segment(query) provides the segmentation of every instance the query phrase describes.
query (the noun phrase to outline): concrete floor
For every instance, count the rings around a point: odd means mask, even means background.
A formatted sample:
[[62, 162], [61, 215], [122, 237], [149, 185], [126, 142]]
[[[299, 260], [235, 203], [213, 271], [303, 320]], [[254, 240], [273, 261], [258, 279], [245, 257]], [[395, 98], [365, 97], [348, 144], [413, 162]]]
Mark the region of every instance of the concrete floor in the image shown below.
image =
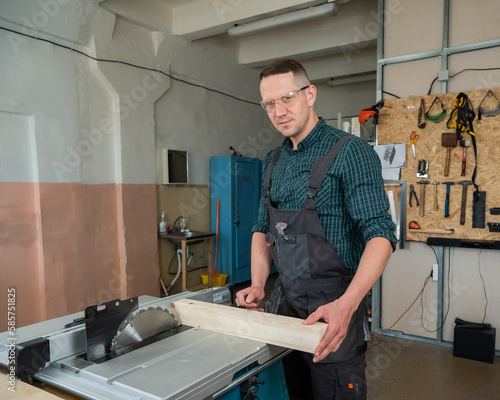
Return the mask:
[[[379, 345], [372, 345], [368, 347], [366, 373], [368, 388], [368, 400], [500, 400], [500, 361], [497, 356], [493, 364], [486, 363], [454, 357], [452, 348], [439, 345], [395, 338], [388, 336], [381, 336]], [[273, 287], [277, 276], [273, 273], [266, 284], [266, 301]], [[236, 285], [238, 290], [245, 287], [250, 283], [243, 283]]]
[[492, 364], [453, 357], [452, 348], [439, 345], [406, 340], [383, 336], [379, 345], [375, 346], [370, 346], [367, 352], [367, 365], [366, 372], [369, 400], [420, 400], [435, 399], [446, 400], [450, 399], [465, 400], [500, 400], [500, 362], [497, 356]]

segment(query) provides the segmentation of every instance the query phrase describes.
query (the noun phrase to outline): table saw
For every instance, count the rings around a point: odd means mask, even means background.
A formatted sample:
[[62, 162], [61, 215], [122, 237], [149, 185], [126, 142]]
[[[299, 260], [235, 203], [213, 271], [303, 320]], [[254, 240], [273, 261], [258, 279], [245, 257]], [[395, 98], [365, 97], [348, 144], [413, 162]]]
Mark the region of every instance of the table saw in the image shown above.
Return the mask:
[[170, 303], [185, 298], [231, 306], [231, 291], [226, 287], [216, 287], [195, 292], [185, 292], [163, 298], [143, 296], [125, 300], [113, 300], [102, 305], [88, 307], [85, 311], [0, 333], [0, 364], [9, 368], [14, 366], [18, 378], [30, 383], [40, 381], [87, 399], [119, 400], [200, 399], [220, 399], [227, 400], [249, 398], [288, 399], [280, 359], [291, 350], [256, 341], [181, 325], [176, 321]]

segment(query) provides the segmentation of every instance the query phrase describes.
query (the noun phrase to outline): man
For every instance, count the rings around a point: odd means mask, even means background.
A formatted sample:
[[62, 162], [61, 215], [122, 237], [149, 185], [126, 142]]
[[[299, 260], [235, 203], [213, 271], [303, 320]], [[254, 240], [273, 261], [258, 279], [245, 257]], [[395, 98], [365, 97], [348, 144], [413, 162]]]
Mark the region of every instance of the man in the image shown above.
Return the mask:
[[389, 207], [382, 180], [380, 163], [376, 154], [370, 146], [360, 139], [328, 126], [314, 111], [317, 89], [310, 81], [302, 65], [294, 60], [280, 59], [269, 64], [260, 74], [261, 103], [276, 128], [285, 138], [282, 144], [266, 156], [264, 168], [263, 194], [258, 219], [253, 229], [251, 257], [251, 286], [237, 293], [236, 304], [255, 310], [265, 295], [264, 286], [274, 261], [280, 274], [265, 311], [306, 319], [303, 324], [311, 324], [322, 319], [329, 325], [314, 354], [294, 352], [282, 360], [290, 399], [364, 399], [366, 395], [366, 384], [364, 376], [366, 341], [369, 337], [366, 320], [367, 308], [365, 297], [382, 273], [389, 258], [395, 247], [394, 226], [387, 211]]

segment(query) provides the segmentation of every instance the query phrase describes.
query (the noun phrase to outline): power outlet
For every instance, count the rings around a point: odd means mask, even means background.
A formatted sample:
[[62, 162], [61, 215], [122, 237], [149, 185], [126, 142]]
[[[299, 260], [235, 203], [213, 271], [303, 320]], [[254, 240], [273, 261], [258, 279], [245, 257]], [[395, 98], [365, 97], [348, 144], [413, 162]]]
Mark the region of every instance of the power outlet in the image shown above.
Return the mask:
[[433, 264], [433, 281], [438, 281], [438, 264]]

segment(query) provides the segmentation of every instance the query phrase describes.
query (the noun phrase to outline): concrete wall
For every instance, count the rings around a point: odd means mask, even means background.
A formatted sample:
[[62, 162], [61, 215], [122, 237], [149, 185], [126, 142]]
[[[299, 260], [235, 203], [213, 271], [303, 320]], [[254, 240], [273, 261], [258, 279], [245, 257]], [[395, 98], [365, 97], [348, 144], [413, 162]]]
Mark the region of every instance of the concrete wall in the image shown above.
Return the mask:
[[351, 117], [358, 117], [360, 109], [369, 107], [376, 103], [376, 84], [374, 80], [363, 82], [331, 87], [324, 83], [318, 84], [318, 95], [315, 109], [319, 116], [322, 116], [332, 126], [337, 127], [337, 121], [338, 113], [341, 113], [342, 121], [347, 122], [351, 122]]
[[[17, 325], [21, 326], [81, 310], [92, 304], [144, 294], [160, 295], [157, 228], [156, 146], [182, 148], [190, 153], [193, 183], [207, 184], [209, 180], [208, 165], [210, 155], [229, 154], [228, 146], [233, 145], [246, 155], [262, 157], [275, 139], [259, 106], [178, 81], [163, 74], [120, 64], [92, 60], [71, 50], [75, 49], [101, 59], [119, 60], [160, 70], [175, 77], [254, 102], [258, 101], [257, 73], [234, 63], [231, 53], [213, 40], [190, 43], [168, 34], [130, 23], [101, 8], [98, 1], [58, 0], [43, 2], [33, 0], [20, 2], [0, 1], [1, 26], [66, 45], [70, 50], [0, 29], [0, 140], [0, 237], [1, 269], [0, 292], [6, 294], [9, 287], [17, 288]], [[7, 328], [6, 307], [2, 307], [0, 314], [0, 332]]]
[[[18, 326], [81, 310], [90, 304], [142, 294], [160, 295], [157, 230], [159, 213], [166, 206], [169, 223], [191, 206], [200, 230], [206, 227], [208, 208], [203, 187], [209, 183], [209, 156], [227, 155], [231, 144], [246, 156], [262, 158], [268, 149], [281, 142], [259, 105], [258, 72], [238, 65], [233, 49], [217, 38], [188, 42], [167, 32], [149, 28], [146, 22], [136, 25], [100, 7], [99, 1], [60, 0], [15, 2], [0, 0], [0, 25], [60, 43], [100, 58], [120, 60], [161, 70], [175, 77], [119, 64], [94, 61], [69, 50], [0, 30], [0, 143], [0, 237], [1, 269], [0, 292], [5, 293], [9, 287], [17, 288]], [[489, 302], [485, 320], [499, 326], [500, 311], [491, 305], [498, 303], [499, 260], [497, 252], [451, 249], [445, 260], [450, 260], [450, 310], [444, 330], [445, 339], [452, 340], [454, 316], [481, 321], [485, 307], [481, 270]], [[440, 48], [443, 3], [426, 0], [426, 7], [412, 0], [395, 1], [386, 24], [386, 57]], [[383, 327], [388, 327], [416, 297], [435, 259], [431, 248], [414, 241], [393, 255], [383, 279]], [[452, 0], [451, 44], [456, 45], [495, 38], [499, 7], [493, 0], [479, 0], [473, 8], [463, 0]], [[353, 116], [376, 101], [373, 83], [362, 83], [347, 87], [330, 87], [320, 83], [317, 107], [318, 114], [333, 121], [339, 112]], [[440, 58], [385, 67], [384, 90], [403, 96], [426, 94], [431, 82], [440, 70]], [[176, 190], [174, 195], [157, 186], [156, 153], [162, 147], [189, 151], [190, 182], [197, 186]], [[449, 81], [449, 92], [500, 86], [499, 71], [465, 73]], [[495, 67], [498, 49], [450, 56], [450, 74], [467, 67]], [[425, 336], [436, 336], [421, 327], [419, 304], [394, 329]], [[436, 284], [430, 282], [424, 296], [424, 326], [435, 330]], [[5, 308], [0, 309], [0, 331], [6, 328]], [[472, 26], [466, 21], [486, 18], [486, 23]], [[373, 49], [359, 48], [359, 57]], [[155, 24], [170, 20], [157, 17]], [[433, 93], [438, 93], [441, 85], [435, 84]], [[215, 91], [220, 91], [240, 99], [235, 99]]]
[[[499, 284], [500, 280], [500, 254], [495, 250], [482, 250], [449, 248], [445, 250], [445, 277], [444, 310], [447, 315], [443, 330], [443, 340], [452, 341], [455, 317], [478, 322], [484, 321], [500, 328], [500, 310], [494, 306], [500, 302]], [[418, 2], [406, 0], [397, 2], [397, 12], [389, 13], [385, 26], [385, 56], [388, 57], [441, 49], [444, 2], [428, 0]], [[434, 253], [425, 243], [409, 242], [406, 250], [397, 250], [391, 259], [382, 279], [382, 327], [389, 328], [418, 295], [436, 260]], [[454, 46], [497, 39], [500, 10], [500, 3], [490, 0], [477, 1], [472, 8], [470, 3], [460, 0], [451, 0], [450, 45]], [[441, 58], [423, 60], [392, 65], [384, 68], [384, 89], [401, 97], [426, 95], [431, 83], [441, 69]], [[419, 301], [392, 329], [410, 334], [432, 338], [436, 338], [437, 294], [437, 284], [431, 280], [424, 291], [423, 310]], [[500, 70], [492, 71], [468, 71], [449, 80], [448, 92], [453, 92], [500, 87]], [[452, 75], [466, 68], [483, 68], [498, 67], [500, 47], [490, 49], [454, 55], [449, 59], [449, 70]], [[441, 85], [438, 81], [433, 87], [433, 94], [440, 93]]]

